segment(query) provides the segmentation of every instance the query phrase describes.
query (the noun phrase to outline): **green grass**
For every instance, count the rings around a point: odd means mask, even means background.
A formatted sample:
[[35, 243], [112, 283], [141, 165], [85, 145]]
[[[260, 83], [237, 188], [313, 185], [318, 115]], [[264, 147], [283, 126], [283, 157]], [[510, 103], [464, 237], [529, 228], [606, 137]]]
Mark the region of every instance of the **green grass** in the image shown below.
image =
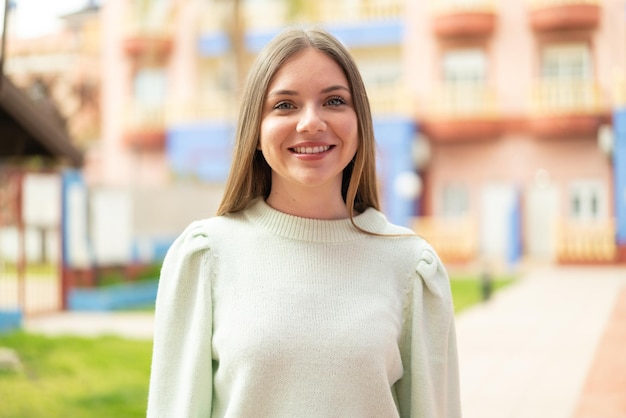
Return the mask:
[[145, 417], [152, 342], [128, 340], [112, 337], [91, 339], [74, 337], [57, 337], [53, 338], [17, 332], [0, 336], [0, 346], [9, 347], [17, 351], [24, 365], [21, 372], [0, 372], [0, 418], [70, 417], [75, 418], [90, 417]]
[[[74, 337], [48, 337], [16, 332], [8, 334], [0, 334], [0, 347], [10, 347], [17, 351], [24, 364], [23, 370], [19, 372], [0, 372], [0, 418], [66, 418], [91, 418], [144, 417], [146, 409], [152, 342], [119, 339], [115, 337], [106, 337], [93, 339]], [[456, 313], [482, 301], [479, 277], [452, 277], [451, 283]], [[510, 277], [495, 277], [493, 289], [499, 289], [514, 282]]]
[[[481, 289], [480, 278], [476, 276], [453, 276], [451, 279], [451, 288], [455, 310], [456, 314], [476, 304], [480, 303], [483, 299]], [[511, 284], [516, 280], [512, 277], [494, 277], [492, 282], [493, 286], [492, 297], [495, 292]]]

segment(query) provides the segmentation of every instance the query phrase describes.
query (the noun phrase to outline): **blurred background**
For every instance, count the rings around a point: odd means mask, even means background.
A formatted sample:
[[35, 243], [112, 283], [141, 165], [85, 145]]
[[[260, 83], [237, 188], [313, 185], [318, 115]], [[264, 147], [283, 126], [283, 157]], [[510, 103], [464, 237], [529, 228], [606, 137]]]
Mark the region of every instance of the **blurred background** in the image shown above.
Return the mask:
[[[449, 270], [457, 319], [464, 413], [467, 417], [623, 417], [626, 368], [626, 127], [626, 0], [0, 0], [0, 344], [15, 351], [0, 350], [0, 417], [67, 416], [145, 416], [154, 304], [161, 261], [171, 242], [193, 220], [213, 215], [221, 198], [230, 163], [240, 92], [249, 65], [264, 44], [287, 25], [321, 25], [347, 45], [361, 69], [373, 111], [383, 209], [392, 222], [410, 227], [431, 242]], [[39, 332], [94, 336], [99, 333], [123, 335], [125, 339], [43, 338]], [[586, 394], [573, 416], [579, 394]]]
[[191, 220], [213, 215], [219, 201], [230, 164], [239, 92], [248, 67], [261, 47], [285, 25], [322, 25], [339, 38], [352, 52], [362, 72], [372, 105], [378, 150], [378, 170], [384, 210], [392, 222], [412, 227], [432, 243], [448, 266], [513, 273], [523, 265], [612, 264], [626, 260], [626, 0], [315, 0], [140, 0], [66, 1], [8, 0], [4, 5], [0, 97], [0, 277], [34, 277], [36, 265], [55, 275], [41, 297], [29, 289], [28, 280], [3, 281], [4, 305], [25, 313], [66, 309], [70, 289], [98, 285], [101, 270], [116, 269], [131, 277], [147, 265], [158, 263], [173, 240]]

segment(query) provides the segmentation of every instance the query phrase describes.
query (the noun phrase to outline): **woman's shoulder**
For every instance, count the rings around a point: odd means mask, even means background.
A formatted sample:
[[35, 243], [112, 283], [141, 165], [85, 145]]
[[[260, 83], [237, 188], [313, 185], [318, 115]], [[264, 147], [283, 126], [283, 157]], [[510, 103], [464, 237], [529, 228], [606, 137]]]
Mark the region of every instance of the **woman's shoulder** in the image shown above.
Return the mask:
[[230, 233], [232, 234], [233, 221], [231, 217], [227, 216], [214, 216], [196, 220], [190, 222], [177, 237], [173, 243], [172, 248], [176, 248], [180, 251], [187, 253], [197, 251], [203, 249], [208, 249], [221, 239]]
[[198, 237], [217, 238], [224, 234], [232, 233], [232, 228], [236, 227], [237, 223], [237, 216], [229, 215], [218, 215], [192, 221], [187, 226], [180, 235], [180, 237]]
[[414, 266], [419, 273], [425, 276], [430, 276], [438, 270], [443, 268], [443, 264], [438, 254], [433, 246], [424, 238], [408, 227], [395, 224], [387, 221], [384, 231], [384, 235], [388, 235], [394, 240], [395, 244], [391, 246], [393, 252], [399, 257], [404, 258], [406, 262]]

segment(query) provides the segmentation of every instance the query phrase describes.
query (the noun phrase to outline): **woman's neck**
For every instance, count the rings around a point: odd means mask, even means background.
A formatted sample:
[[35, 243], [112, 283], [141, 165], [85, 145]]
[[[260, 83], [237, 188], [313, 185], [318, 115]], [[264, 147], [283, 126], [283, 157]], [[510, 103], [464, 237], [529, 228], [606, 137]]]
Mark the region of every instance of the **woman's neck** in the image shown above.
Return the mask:
[[314, 188], [310, 189], [286, 190], [276, 191], [272, 190], [266, 201], [269, 206], [281, 212], [304, 218], [333, 220], [336, 219], [344, 219], [349, 217], [348, 211], [341, 195], [339, 191], [320, 190]]

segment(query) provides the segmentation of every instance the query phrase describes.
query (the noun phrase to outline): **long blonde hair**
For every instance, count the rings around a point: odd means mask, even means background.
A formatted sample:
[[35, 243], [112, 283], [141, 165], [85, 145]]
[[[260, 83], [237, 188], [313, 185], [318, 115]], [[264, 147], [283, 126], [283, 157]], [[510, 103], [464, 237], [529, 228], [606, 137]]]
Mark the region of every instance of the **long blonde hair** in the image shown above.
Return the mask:
[[217, 212], [218, 215], [236, 212], [245, 208], [250, 201], [258, 197], [268, 198], [271, 187], [271, 169], [258, 149], [263, 106], [269, 86], [275, 74], [290, 57], [307, 48], [314, 48], [326, 54], [338, 64], [345, 74], [348, 81], [358, 125], [358, 138], [359, 142], [356, 154], [343, 172], [342, 195], [352, 222], [355, 213], [362, 212], [369, 207], [380, 210], [377, 185], [375, 161], [375, 141], [370, 107], [364, 84], [355, 62], [345, 47], [335, 38], [323, 29], [315, 28], [308, 29], [290, 28], [280, 33], [263, 48], [253, 64], [245, 83], [238, 119], [232, 163], [226, 185], [225, 192]]

